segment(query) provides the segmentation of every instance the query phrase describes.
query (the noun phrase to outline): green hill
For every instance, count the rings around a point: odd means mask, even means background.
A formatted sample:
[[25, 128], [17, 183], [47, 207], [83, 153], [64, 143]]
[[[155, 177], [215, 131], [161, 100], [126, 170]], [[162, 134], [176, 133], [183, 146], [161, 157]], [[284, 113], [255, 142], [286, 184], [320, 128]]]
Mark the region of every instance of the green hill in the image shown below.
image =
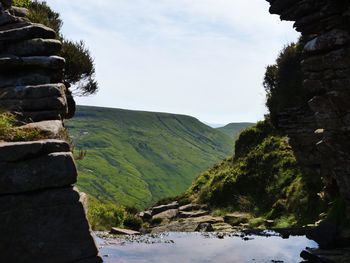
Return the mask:
[[232, 123], [225, 125], [227, 126], [217, 128], [217, 129], [235, 139], [236, 139], [241, 132], [245, 129], [254, 125], [254, 123], [244, 122], [240, 123]]
[[204, 124], [192, 117], [181, 115], [92, 107], [78, 106], [76, 116], [73, 120], [67, 121], [66, 126], [73, 138], [78, 149], [88, 150], [85, 158], [78, 162], [79, 177], [78, 186], [80, 190], [101, 201], [112, 201], [120, 204], [142, 208], [155, 202], [162, 198], [177, 195], [188, 188], [197, 174], [205, 170], [220, 160], [232, 154], [233, 142], [231, 138], [225, 134]]

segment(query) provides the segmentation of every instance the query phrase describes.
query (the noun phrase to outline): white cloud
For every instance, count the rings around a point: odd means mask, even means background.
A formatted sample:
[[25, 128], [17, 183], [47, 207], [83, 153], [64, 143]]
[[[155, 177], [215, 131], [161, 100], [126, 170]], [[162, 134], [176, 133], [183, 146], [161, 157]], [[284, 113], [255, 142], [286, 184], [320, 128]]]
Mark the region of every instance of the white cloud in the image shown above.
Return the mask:
[[272, 63], [283, 45], [298, 38], [290, 23], [281, 23], [277, 16], [268, 15], [268, 3], [263, 0], [107, 0], [100, 1], [76, 0], [47, 0], [48, 3], [61, 13], [65, 23], [63, 31], [67, 38], [84, 40], [96, 58], [97, 76], [101, 89], [98, 95], [87, 98], [78, 99], [79, 103], [85, 104], [188, 114], [209, 122], [222, 123], [233, 121], [255, 121], [264, 115], [264, 92], [261, 84], [266, 64]]

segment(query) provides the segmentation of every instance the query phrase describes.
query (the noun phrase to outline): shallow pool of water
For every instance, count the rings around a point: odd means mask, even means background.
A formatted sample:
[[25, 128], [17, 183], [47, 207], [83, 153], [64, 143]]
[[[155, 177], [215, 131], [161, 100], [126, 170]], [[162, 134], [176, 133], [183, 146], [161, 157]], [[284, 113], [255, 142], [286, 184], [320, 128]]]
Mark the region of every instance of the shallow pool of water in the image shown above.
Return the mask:
[[317, 244], [313, 241], [301, 236], [284, 239], [276, 235], [268, 237], [262, 236], [248, 236], [242, 237], [235, 235], [222, 236], [214, 234], [188, 233], [167, 233], [162, 235], [152, 236], [144, 236], [138, 237], [133, 240], [118, 240], [97, 238], [97, 242], [100, 248], [100, 253], [105, 263], [144, 263], [148, 262], [157, 263], [203, 263], [207, 262], [224, 263], [243, 263], [247, 262], [262, 263], [272, 262], [297, 263], [301, 262], [300, 252], [307, 247], [316, 248]]

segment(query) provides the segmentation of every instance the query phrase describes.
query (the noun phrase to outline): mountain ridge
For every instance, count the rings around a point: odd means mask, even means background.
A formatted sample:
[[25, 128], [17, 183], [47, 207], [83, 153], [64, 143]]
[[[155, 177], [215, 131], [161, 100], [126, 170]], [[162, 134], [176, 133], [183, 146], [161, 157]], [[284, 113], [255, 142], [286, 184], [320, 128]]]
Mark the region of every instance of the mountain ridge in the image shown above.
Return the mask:
[[233, 141], [229, 136], [201, 122], [193, 116], [178, 114], [84, 106], [78, 106], [76, 116], [73, 120], [68, 121], [66, 125], [72, 136], [77, 149], [88, 150], [85, 158], [78, 162], [79, 177], [78, 182], [79, 189], [89, 194], [92, 198], [108, 202], [113, 202], [128, 206], [134, 206], [142, 208], [163, 198], [179, 194], [188, 188], [197, 175], [222, 159], [232, 155]]

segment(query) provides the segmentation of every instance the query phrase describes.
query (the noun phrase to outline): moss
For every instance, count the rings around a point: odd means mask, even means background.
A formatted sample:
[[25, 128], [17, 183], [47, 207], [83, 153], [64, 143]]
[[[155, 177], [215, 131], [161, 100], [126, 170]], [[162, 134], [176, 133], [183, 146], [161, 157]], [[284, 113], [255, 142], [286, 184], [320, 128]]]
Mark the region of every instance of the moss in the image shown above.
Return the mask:
[[27, 129], [21, 128], [19, 127], [20, 123], [16, 120], [16, 118], [13, 114], [5, 112], [1, 113], [0, 114], [0, 141], [7, 141], [11, 142], [24, 141], [29, 141], [46, 138], [46, 136], [36, 129]]

